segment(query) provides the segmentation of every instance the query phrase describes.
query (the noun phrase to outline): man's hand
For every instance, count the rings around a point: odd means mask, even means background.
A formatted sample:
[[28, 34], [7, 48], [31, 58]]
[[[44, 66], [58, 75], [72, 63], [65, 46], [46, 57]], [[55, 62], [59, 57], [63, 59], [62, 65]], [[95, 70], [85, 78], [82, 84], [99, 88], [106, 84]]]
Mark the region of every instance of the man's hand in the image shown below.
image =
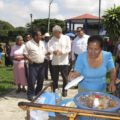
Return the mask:
[[61, 56], [62, 54], [62, 52], [58, 50], [54, 51], [53, 54], [57, 56]]
[[50, 51], [49, 53], [48, 51], [46, 55], [47, 56], [51, 55]]
[[30, 59], [28, 60], [30, 64], [33, 64], [33, 61]]
[[31, 65], [32, 63], [33, 65], [33, 62], [29, 56], [25, 54], [24, 55], [25, 59], [27, 59]]

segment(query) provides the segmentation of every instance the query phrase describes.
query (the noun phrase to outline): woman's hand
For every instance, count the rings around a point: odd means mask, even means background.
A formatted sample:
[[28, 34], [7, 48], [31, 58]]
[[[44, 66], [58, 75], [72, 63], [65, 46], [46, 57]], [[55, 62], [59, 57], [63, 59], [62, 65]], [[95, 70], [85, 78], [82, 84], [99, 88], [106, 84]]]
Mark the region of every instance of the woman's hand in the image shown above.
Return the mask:
[[110, 84], [108, 88], [110, 92], [115, 92], [116, 90], [116, 85], [115, 87], [116, 79], [116, 72], [115, 68], [111, 70], [110, 73], [110, 80], [111, 80]]
[[76, 72], [70, 72], [68, 78], [69, 82], [70, 81], [80, 76], [80, 73]]
[[115, 92], [116, 91], [116, 87], [114, 83], [111, 82], [108, 89], [109, 89], [110, 92]]
[[13, 60], [20, 61], [24, 59], [24, 57], [22, 56], [17, 56], [13, 58], [15, 59]]

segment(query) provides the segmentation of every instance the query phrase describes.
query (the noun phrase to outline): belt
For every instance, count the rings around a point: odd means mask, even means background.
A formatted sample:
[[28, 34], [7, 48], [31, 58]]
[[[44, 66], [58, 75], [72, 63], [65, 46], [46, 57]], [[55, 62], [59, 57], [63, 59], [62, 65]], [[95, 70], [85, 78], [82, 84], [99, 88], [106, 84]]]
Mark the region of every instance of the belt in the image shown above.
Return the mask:
[[33, 62], [33, 63], [29, 65], [40, 65], [44, 63], [37, 63]]

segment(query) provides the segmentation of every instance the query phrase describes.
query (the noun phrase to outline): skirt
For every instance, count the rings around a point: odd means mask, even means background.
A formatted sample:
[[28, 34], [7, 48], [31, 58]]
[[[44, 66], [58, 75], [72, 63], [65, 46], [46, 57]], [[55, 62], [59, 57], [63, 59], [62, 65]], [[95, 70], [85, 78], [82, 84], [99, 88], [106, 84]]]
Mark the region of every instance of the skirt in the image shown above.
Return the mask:
[[14, 79], [16, 85], [25, 85], [23, 86], [27, 85], [27, 80], [25, 75], [25, 71], [24, 62], [16, 62], [18, 63], [14, 63], [13, 67]]

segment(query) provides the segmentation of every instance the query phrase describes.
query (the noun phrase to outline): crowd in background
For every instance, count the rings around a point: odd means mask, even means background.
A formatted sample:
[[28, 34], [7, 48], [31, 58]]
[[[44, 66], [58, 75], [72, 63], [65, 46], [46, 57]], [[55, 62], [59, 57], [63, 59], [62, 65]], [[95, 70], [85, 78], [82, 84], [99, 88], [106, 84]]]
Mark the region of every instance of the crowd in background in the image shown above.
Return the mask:
[[[75, 38], [65, 35], [62, 33], [62, 29], [60, 26], [56, 25], [57, 26], [54, 26], [52, 31], [52, 35], [51, 37], [49, 33], [45, 33], [43, 36], [40, 31], [36, 31], [31, 34], [27, 34], [24, 39], [23, 36], [19, 35], [16, 37], [16, 41], [15, 45], [11, 47], [11, 46], [8, 41], [3, 47], [0, 43], [0, 64], [2, 64], [2, 59], [1, 61], [3, 50], [5, 54], [5, 66], [8, 67], [9, 65], [13, 65], [14, 81], [18, 88], [16, 92], [18, 93], [22, 91], [25, 92], [27, 91], [27, 96], [29, 100], [32, 100], [34, 96], [38, 94], [42, 89], [44, 80], [52, 79], [53, 83], [53, 93], [59, 87], [58, 83], [59, 79], [59, 75], [61, 75], [63, 80], [62, 92], [62, 96], [66, 97], [67, 95], [67, 90], [64, 89], [68, 81], [68, 76], [70, 71], [72, 71], [77, 60], [81, 61], [80, 57], [77, 57], [81, 54], [86, 52], [87, 50], [89, 53], [90, 49], [90, 47], [88, 51], [88, 41], [91, 37], [85, 34], [83, 28], [79, 26], [76, 30], [76, 36]], [[117, 84], [119, 84], [120, 82], [120, 43], [119, 40], [115, 47], [115, 60], [117, 75]], [[103, 46], [98, 49], [102, 50], [103, 49], [107, 51], [113, 52], [112, 44], [112, 40], [108, 39], [103, 42]], [[76, 65], [74, 69], [79, 71], [79, 69]], [[48, 71], [50, 71], [50, 79], [48, 76]], [[114, 64], [110, 69], [110, 70], [114, 68]], [[98, 39], [100, 38], [98, 37], [97, 37], [93, 39]], [[91, 48], [91, 52], [93, 50], [94, 52], [93, 48]], [[28, 86], [26, 90], [25, 86]], [[99, 43], [99, 41], [94, 41]], [[91, 60], [90, 62], [93, 64]], [[77, 65], [81, 66], [80, 64]]]

